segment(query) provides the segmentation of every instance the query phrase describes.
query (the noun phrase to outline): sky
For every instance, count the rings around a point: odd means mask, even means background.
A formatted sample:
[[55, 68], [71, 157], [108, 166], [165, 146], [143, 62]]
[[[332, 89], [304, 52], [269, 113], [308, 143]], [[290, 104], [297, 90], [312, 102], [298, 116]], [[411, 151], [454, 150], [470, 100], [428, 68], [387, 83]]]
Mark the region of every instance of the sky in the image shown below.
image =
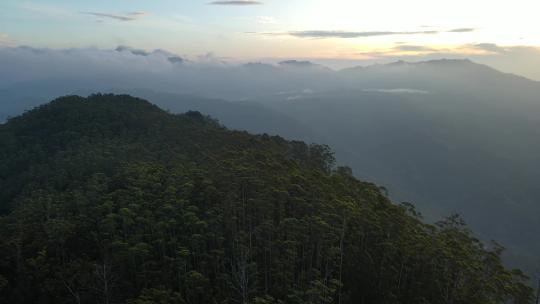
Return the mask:
[[57, 49], [78, 48], [96, 48], [113, 49], [120, 45], [147, 50], [162, 49], [191, 59], [208, 54], [235, 61], [266, 60], [288, 58], [306, 58], [319, 59], [337, 67], [352, 65], [359, 61], [371, 62], [390, 61], [397, 59], [420, 60], [426, 58], [453, 57], [471, 57], [494, 65], [500, 69], [540, 79], [539, 67], [540, 23], [538, 16], [540, 1], [534, 0], [452, 0], [409, 0], [405, 1], [389, 0], [366, 1], [350, 0], [272, 0], [249, 1], [173, 0], [95, 0], [91, 1], [73, 0], [1, 0], [0, 5], [0, 47], [26, 46]]

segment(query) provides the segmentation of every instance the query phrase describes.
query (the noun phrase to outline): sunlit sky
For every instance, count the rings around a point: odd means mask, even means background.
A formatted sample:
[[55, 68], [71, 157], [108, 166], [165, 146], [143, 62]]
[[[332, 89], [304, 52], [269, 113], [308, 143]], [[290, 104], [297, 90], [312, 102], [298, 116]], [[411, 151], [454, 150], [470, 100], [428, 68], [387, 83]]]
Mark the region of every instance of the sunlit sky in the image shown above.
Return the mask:
[[163, 49], [185, 56], [195, 56], [210, 53], [226, 58], [245, 60], [260, 58], [291, 58], [368, 59], [401, 56], [416, 56], [438, 54], [494, 54], [499, 47], [540, 47], [540, 1], [536, 0], [443, 0], [385, 0], [369, 1], [347, 0], [271, 0], [249, 1], [159, 0], [42, 0], [38, 1], [0, 0], [0, 45], [14, 46], [21, 45], [52, 48], [84, 48], [88, 47], [111, 48], [122, 45], [148, 50]]

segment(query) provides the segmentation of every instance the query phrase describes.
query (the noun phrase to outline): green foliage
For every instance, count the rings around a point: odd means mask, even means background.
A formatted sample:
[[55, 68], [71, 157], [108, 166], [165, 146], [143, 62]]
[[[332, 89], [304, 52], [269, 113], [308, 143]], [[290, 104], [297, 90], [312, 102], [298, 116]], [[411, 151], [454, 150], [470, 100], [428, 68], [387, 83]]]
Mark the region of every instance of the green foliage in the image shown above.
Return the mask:
[[1, 291], [6, 287], [8, 283], [7, 279], [0, 275], [0, 291]]
[[0, 271], [6, 280], [0, 279], [0, 303], [183, 303], [192, 304], [215, 303], [299, 303], [529, 303], [532, 293], [520, 272], [504, 269], [499, 258], [503, 249], [496, 245], [488, 248], [478, 241], [455, 215], [435, 225], [423, 224], [411, 204], [393, 205], [377, 185], [356, 180], [348, 168], [334, 169], [334, 160], [329, 147], [286, 141], [281, 138], [230, 131], [197, 112], [173, 116], [144, 101], [127, 96], [95, 95], [88, 98], [65, 97], [11, 120], [0, 128], [0, 188], [0, 206], [4, 215], [0, 220]]
[[185, 303], [179, 293], [164, 289], [157, 289], [154, 288], [150, 289], [144, 289], [139, 297], [135, 299], [129, 300], [128, 299], [127, 304], [183, 304]]

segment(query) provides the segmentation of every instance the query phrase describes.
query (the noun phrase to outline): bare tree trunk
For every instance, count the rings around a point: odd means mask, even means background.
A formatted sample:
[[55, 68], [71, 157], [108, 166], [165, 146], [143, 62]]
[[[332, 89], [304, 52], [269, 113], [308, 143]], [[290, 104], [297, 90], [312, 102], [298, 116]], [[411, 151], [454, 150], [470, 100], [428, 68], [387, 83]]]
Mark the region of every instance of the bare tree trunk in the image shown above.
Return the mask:
[[232, 267], [233, 273], [233, 278], [235, 279], [240, 300], [241, 304], [249, 304], [249, 299], [250, 277], [248, 266], [248, 253], [244, 248], [239, 248], [239, 254], [234, 260]]
[[64, 285], [71, 295], [74, 297], [77, 304], [81, 304], [80, 296], [78, 292], [74, 291], [72, 287], [63, 279], [62, 280], [62, 281]]
[[539, 304], [540, 298], [540, 277], [538, 280], [538, 289], [536, 289], [536, 304]]
[[338, 304], [342, 304], [342, 274], [343, 266], [344, 246], [344, 241], [346, 225], [346, 220], [347, 219], [343, 218], [341, 233], [340, 238], [340, 255], [339, 276], [339, 281], [340, 285], [338, 287], [339, 291], [338, 292]]
[[96, 265], [96, 269], [95, 273], [98, 280], [99, 289], [102, 294], [103, 299], [105, 304], [110, 304], [111, 294], [111, 286], [113, 282], [113, 278], [111, 272], [111, 266], [104, 260], [103, 263], [99, 265]]

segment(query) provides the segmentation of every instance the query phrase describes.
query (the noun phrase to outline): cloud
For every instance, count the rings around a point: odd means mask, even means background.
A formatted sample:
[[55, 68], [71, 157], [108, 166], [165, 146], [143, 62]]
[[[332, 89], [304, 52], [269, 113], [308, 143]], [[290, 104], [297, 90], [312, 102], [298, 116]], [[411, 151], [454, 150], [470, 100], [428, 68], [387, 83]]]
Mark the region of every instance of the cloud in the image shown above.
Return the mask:
[[263, 2], [252, 0], [240, 0], [236, 1], [213, 1], [208, 4], [215, 5], [220, 5], [239, 6], [257, 5], [261, 5], [264, 3]]
[[140, 19], [149, 14], [145, 12], [136, 11], [138, 12], [132, 12], [125, 14], [112, 14], [108, 13], [90, 12], [79, 12], [82, 14], [91, 15], [96, 17], [114, 19], [114, 20], [123, 21], [132, 21]]
[[292, 31], [287, 33], [288, 35], [300, 38], [350, 38], [371, 37], [380, 36], [403, 35], [431, 34], [437, 34], [439, 31], [416, 31], [404, 32], [382, 31], [366, 31], [362, 32], [352, 31], [334, 31], [312, 30], [306, 31]]
[[150, 52], [140, 49], [135, 49], [128, 46], [121, 46], [123, 45], [119, 46], [115, 49], [118, 52], [122, 52], [126, 51], [131, 53], [135, 55], [142, 56], [147, 56], [151, 54]]
[[498, 52], [502, 52], [505, 48], [501, 48], [492, 44], [487, 43], [485, 44], [476, 44], [456, 45], [442, 48], [425, 45], [403, 44], [398, 44], [393, 47], [389, 48], [378, 49], [366, 52], [358, 52], [354, 54], [364, 58], [362, 59], [374, 60], [388, 58], [397, 58], [402, 59], [417, 57], [432, 57], [437, 58], [458, 56], [462, 57], [478, 55], [494, 54]]
[[396, 94], [429, 94], [429, 92], [424, 90], [413, 89], [407, 88], [396, 88], [394, 89], [365, 89], [362, 91], [369, 92], [383, 93]]
[[313, 38], [317, 39], [330, 38], [341, 38], [345, 39], [370, 37], [387, 36], [419, 35], [430, 35], [442, 33], [462, 33], [474, 31], [476, 29], [470, 28], [458, 28], [444, 31], [436, 30], [410, 31], [358, 31], [316, 30], [295, 31], [291, 31], [283, 33], [263, 33], [263, 35], [279, 35], [277, 36], [286, 35], [301, 38]]
[[[98, 49], [94, 48], [72, 49], [37, 49], [29, 47], [0, 47], [0, 91], [9, 89], [19, 93], [23, 99], [28, 94], [36, 96], [36, 100], [44, 101], [51, 97], [81, 92], [105, 92], [113, 90], [117, 92], [129, 92], [131, 88], [136, 88], [190, 95], [203, 95], [208, 97], [238, 100], [245, 97], [255, 100], [281, 92], [280, 99], [284, 100], [288, 98], [292, 100], [308, 96], [310, 92], [306, 87], [319, 92], [339, 90], [346, 83], [329, 69], [293, 68], [289, 64], [302, 66], [305, 60], [332, 66], [330, 59], [300, 58], [284, 66], [277, 64], [282, 58], [272, 60], [276, 65], [265, 65], [270, 68], [246, 68], [242, 65], [211, 54], [198, 57], [171, 53], [161, 50], [142, 50], [127, 46], [114, 49]], [[377, 63], [386, 63], [398, 60], [421, 61], [444, 58], [455, 59], [469, 58], [473, 61], [490, 65], [503, 71], [510, 72], [540, 80], [540, 73], [537, 68], [540, 61], [540, 49], [526, 46], [497, 46], [508, 51], [497, 53], [482, 51], [470, 52], [472, 45], [447, 46], [448, 50], [433, 52], [400, 52], [393, 49], [393, 45], [377, 54], [373, 53], [373, 57], [359, 56], [350, 59], [340, 68]], [[424, 93], [398, 89], [416, 89], [410, 86], [401, 86], [379, 87], [375, 86], [369, 88], [391, 90], [380, 93], [393, 94], [422, 94]], [[493, 47], [497, 45], [482, 44], [476, 47]]]
[[446, 32], [453, 33], [462, 33], [473, 32], [477, 30], [474, 28], [455, 28], [457, 29], [452, 29]]
[[172, 57], [168, 57], [167, 60], [172, 63], [180, 64], [184, 63], [185, 60], [182, 58], [178, 56], [170, 56]]
[[480, 43], [478, 44], [468, 45], [464, 47], [472, 48], [476, 49], [490, 52], [495, 53], [501, 53], [507, 51], [507, 49], [503, 47], [498, 46], [497, 44], [491, 43]]
[[294, 96], [290, 96], [286, 98], [287, 101], [291, 101], [298, 100], [304, 98], [302, 95], [292, 95]]
[[[37, 49], [29, 47], [0, 47], [0, 96], [5, 92], [17, 92], [18, 96], [12, 98], [13, 103], [25, 107], [32, 102], [45, 101], [58, 96], [69, 94], [85, 94], [93, 92], [109, 92], [128, 93], [149, 90], [232, 100], [253, 99], [271, 95], [279, 91], [297, 92], [289, 95], [305, 95], [310, 93], [309, 87], [322, 92], [336, 83], [328, 79], [330, 73], [315, 73], [310, 69], [297, 69], [293, 71], [277, 65], [271, 65], [266, 69], [247, 68], [239, 62], [233, 62], [211, 53], [198, 57], [190, 57], [179, 54], [175, 55], [162, 50], [142, 50], [127, 46], [123, 46], [116, 49], [81, 48], [65, 49]], [[24, 102], [18, 103], [19, 96]]]
[[12, 47], [16, 45], [15, 40], [12, 39], [8, 34], [2, 33], [0, 31], [0, 47]]
[[411, 52], [433, 52], [438, 50], [436, 49], [431, 47], [418, 45], [399, 45], [395, 47], [392, 49], [398, 51]]
[[[203, 71], [203, 65], [186, 59], [181, 55], [172, 53], [162, 50], [151, 50], [147, 51], [124, 46], [113, 49], [79, 48], [71, 49], [55, 49], [24, 47], [5, 47], [1, 46], [0, 51], [0, 90], [21, 84], [46, 79], [51, 79], [51, 84], [36, 90], [36, 92], [41, 90], [53, 92], [57, 95], [70, 94], [82, 89], [89, 89], [97, 91], [103, 91], [118, 88], [152, 88], [163, 91], [171, 91], [189, 90], [193, 88], [202, 89], [191, 76], [203, 79], [210, 77], [217, 73], [213, 71], [209, 72]], [[224, 76], [222, 72], [219, 76], [221, 80]], [[64, 89], [59, 85], [64, 82]], [[55, 75], [54, 80], [49, 75]]]
[[154, 55], [155, 56], [159, 56], [166, 57], [168, 62], [176, 64], [181, 64], [187, 61], [183, 58], [175, 54], [159, 49], [150, 52], [142, 49], [138, 49], [127, 46], [119, 45], [115, 50], [115, 51], [120, 52], [128, 52], [134, 55], [138, 56], [142, 56], [146, 57]]

